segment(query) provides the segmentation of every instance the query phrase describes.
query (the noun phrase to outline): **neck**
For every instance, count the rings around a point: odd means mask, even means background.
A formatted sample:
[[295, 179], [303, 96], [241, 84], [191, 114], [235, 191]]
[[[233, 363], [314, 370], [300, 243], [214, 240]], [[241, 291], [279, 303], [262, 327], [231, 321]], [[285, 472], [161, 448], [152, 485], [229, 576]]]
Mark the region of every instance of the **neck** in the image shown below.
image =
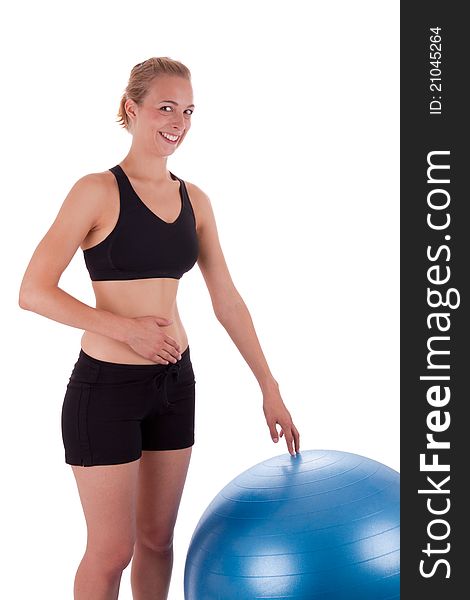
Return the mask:
[[124, 170], [132, 177], [143, 180], [151, 181], [155, 184], [164, 183], [168, 181], [173, 181], [168, 171], [167, 164], [167, 157], [155, 155], [136, 147], [133, 143], [128, 153], [120, 163]]

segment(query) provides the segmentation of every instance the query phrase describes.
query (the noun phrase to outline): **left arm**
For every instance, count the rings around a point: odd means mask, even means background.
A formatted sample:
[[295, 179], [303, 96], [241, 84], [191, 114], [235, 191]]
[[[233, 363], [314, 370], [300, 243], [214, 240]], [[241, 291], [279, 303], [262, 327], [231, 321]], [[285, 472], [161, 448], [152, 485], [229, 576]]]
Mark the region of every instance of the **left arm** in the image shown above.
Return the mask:
[[203, 276], [210, 295], [213, 308], [216, 317], [226, 330], [252, 371], [260, 386], [263, 396], [263, 409], [273, 441], [277, 442], [278, 438], [276, 423], [281, 425], [280, 436], [285, 435], [286, 443], [291, 454], [299, 450], [299, 434], [281, 397], [278, 384], [270, 370], [262, 350], [248, 309], [232, 280], [220, 244], [214, 215], [209, 197], [200, 188], [186, 181], [196, 215], [199, 246], [198, 264]]

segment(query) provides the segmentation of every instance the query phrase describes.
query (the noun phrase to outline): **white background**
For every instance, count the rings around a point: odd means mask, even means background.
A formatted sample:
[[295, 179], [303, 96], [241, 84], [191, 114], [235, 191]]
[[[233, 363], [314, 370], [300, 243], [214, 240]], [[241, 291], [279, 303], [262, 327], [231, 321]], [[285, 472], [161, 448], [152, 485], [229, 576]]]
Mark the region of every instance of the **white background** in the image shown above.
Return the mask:
[[[123, 160], [132, 138], [114, 120], [132, 66], [152, 56], [170, 56], [191, 69], [195, 108], [190, 134], [168, 163], [170, 171], [202, 188], [211, 198], [225, 255], [234, 282], [250, 310], [262, 348], [301, 436], [301, 449], [336, 449], [366, 455], [399, 471], [399, 50], [399, 3], [387, 1], [219, 2], [214, 1], [50, 2], [10, 4], [3, 18], [1, 49], [3, 126], [2, 187], [2, 433], [4, 574], [0, 583], [1, 597], [71, 599], [73, 579], [85, 547], [86, 527], [71, 467], [65, 464], [60, 428], [60, 411], [69, 375], [77, 358], [82, 331], [18, 308], [18, 290], [33, 251], [51, 224], [72, 184], [85, 174], [104, 170]], [[197, 266], [180, 280], [178, 306], [188, 335], [197, 383], [196, 440], [175, 531], [175, 558], [169, 600], [182, 600], [184, 562], [191, 535], [206, 506], [223, 486], [251, 465], [287, 451], [284, 438], [273, 444], [262, 410], [262, 396], [256, 379], [215, 315], [201, 274]], [[93, 291], [80, 249], [61, 278], [61, 288], [94, 307]], [[129, 565], [122, 577], [120, 599], [131, 599]]]

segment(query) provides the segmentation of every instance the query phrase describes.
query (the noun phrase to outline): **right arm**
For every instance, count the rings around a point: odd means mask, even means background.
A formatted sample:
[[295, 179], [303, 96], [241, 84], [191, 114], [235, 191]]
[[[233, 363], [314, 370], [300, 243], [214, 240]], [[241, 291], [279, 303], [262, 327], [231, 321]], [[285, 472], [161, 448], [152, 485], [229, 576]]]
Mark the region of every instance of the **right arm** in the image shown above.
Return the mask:
[[96, 228], [109, 191], [100, 174], [88, 174], [77, 181], [67, 195], [53, 223], [34, 251], [23, 277], [19, 293], [19, 306], [25, 309], [70, 326], [104, 335], [127, 344], [143, 356], [155, 361], [155, 354], [161, 353], [161, 361], [167, 364], [168, 355], [176, 356], [180, 353], [175, 347], [176, 341], [159, 330], [158, 324], [166, 325], [172, 322], [167, 319], [152, 316], [132, 318], [122, 316], [103, 309], [94, 308], [80, 301], [63, 290], [58, 285], [61, 276], [90, 230]]
[[89, 231], [96, 227], [103, 205], [103, 197], [106, 188], [99, 175], [90, 174], [84, 176], [75, 183], [65, 199], [54, 222], [35, 250], [24, 274], [19, 293], [19, 306], [23, 308], [67, 325], [105, 335], [125, 343], [127, 319], [108, 311], [94, 308], [80, 301], [57, 286], [61, 276]]

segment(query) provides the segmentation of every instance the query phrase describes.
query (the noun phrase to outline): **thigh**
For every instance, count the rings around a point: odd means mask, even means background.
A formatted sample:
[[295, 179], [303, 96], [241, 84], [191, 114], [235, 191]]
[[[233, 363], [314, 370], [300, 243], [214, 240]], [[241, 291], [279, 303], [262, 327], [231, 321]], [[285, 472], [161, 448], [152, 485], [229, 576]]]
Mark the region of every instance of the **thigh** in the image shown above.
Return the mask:
[[150, 547], [159, 548], [166, 548], [173, 541], [173, 532], [191, 457], [192, 447], [182, 449], [161, 451], [143, 451], [142, 455], [137, 487], [136, 516], [136, 536], [139, 541]]
[[148, 387], [145, 383], [145, 372], [107, 365], [101, 361], [92, 362], [81, 354], [75, 366], [69, 381], [62, 406], [62, 434], [65, 451], [65, 460], [68, 464], [85, 466], [110, 465], [129, 462], [138, 459], [141, 454], [141, 421], [146, 413], [148, 398]]
[[121, 561], [125, 564], [132, 552], [136, 534], [136, 502], [137, 484], [140, 460], [136, 460], [125, 464], [87, 467], [83, 466], [71, 466], [75, 477], [86, 521], [88, 537], [87, 542], [87, 550], [95, 554], [100, 560], [114, 562]]
[[146, 416], [141, 423], [142, 439], [142, 450], [158, 451], [163, 450], [178, 450], [188, 448], [194, 444], [195, 417], [195, 400], [196, 394], [194, 370], [188, 356], [181, 366], [177, 379], [168, 376], [164, 388], [165, 399], [155, 396], [155, 407], [167, 406], [163, 409], [151, 410]]

